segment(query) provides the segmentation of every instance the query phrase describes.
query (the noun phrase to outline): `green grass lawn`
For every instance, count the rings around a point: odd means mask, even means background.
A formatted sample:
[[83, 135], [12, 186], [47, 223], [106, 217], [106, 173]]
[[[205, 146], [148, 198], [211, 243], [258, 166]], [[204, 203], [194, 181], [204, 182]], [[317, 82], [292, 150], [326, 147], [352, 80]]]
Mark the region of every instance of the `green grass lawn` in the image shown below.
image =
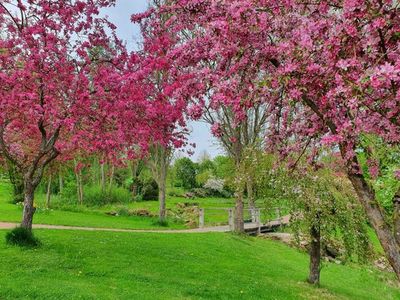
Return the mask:
[[[38, 208], [33, 219], [35, 223], [59, 225], [84, 226], [96, 227], [150, 229], [154, 228], [159, 229], [159, 226], [155, 225], [156, 218], [140, 217], [127, 217], [121, 216], [115, 217], [106, 215], [107, 212], [116, 211], [122, 207], [133, 210], [138, 209], [145, 209], [157, 215], [159, 208], [159, 201], [143, 201], [133, 202], [126, 204], [117, 204], [91, 207], [76, 205], [67, 205], [55, 195], [52, 196], [52, 202], [55, 208], [51, 210], [44, 209], [45, 205], [45, 195], [41, 193], [36, 193], [35, 198], [35, 204]], [[203, 198], [187, 199], [183, 197], [167, 196], [167, 209], [174, 211], [179, 203], [184, 203], [193, 204], [205, 209], [205, 217], [206, 225], [210, 226], [228, 223], [228, 212], [217, 208], [228, 208], [234, 206], [234, 200], [223, 198]], [[10, 203], [11, 197], [11, 185], [6, 182], [0, 182], [0, 221], [17, 222], [21, 221], [22, 208]], [[169, 222], [169, 228], [173, 229], [184, 228], [184, 225], [174, 222]]]
[[[35, 204], [38, 208], [34, 218], [35, 223], [58, 225], [84, 226], [95, 227], [148, 229], [157, 228], [160, 226], [154, 225], [156, 218], [136, 217], [123, 217], [125, 216], [114, 217], [106, 215], [106, 212], [117, 211], [123, 207], [130, 210], [141, 209], [145, 209], [157, 215], [159, 208], [159, 203], [157, 200], [153, 201], [143, 201], [133, 202], [126, 204], [116, 204], [92, 207], [83, 206], [76, 204], [73, 205], [64, 203], [57, 195], [52, 195], [53, 210], [45, 210], [45, 194], [37, 192], [35, 196]], [[188, 199], [183, 197], [167, 196], [167, 210], [175, 211], [178, 204], [184, 203], [196, 205], [205, 210], [205, 225], [210, 226], [228, 224], [228, 213], [227, 208], [233, 208], [235, 204], [234, 199], [213, 197]], [[11, 199], [11, 185], [4, 181], [0, 183], [0, 221], [19, 222], [21, 218], [22, 208], [9, 203]], [[173, 229], [184, 228], [184, 225], [174, 222], [169, 222], [169, 227]], [[273, 218], [270, 214], [263, 210], [262, 219], [265, 222]], [[245, 219], [250, 219], [249, 211], [245, 211]], [[259, 207], [263, 207], [262, 202]]]
[[[183, 224], [170, 222], [168, 227], [161, 227], [156, 224], [157, 218], [130, 216], [118, 216], [118, 217], [106, 215], [104, 210], [94, 210], [92, 211], [88, 208], [82, 208], [80, 212], [79, 208], [76, 212], [71, 211], [55, 210], [49, 210], [41, 209], [40, 206], [34, 216], [34, 223], [40, 224], [63, 225], [75, 226], [92, 227], [117, 228], [126, 229], [178, 229], [185, 228]], [[0, 185], [0, 221], [13, 222], [20, 222], [22, 217], [22, 207], [9, 203], [11, 196], [11, 187], [4, 183]], [[41, 195], [38, 196], [39, 200]]]
[[322, 288], [311, 287], [305, 282], [308, 268], [308, 256], [277, 242], [253, 238], [249, 238], [226, 234], [186, 234], [122, 233], [36, 230], [36, 234], [44, 244], [40, 248], [32, 250], [23, 250], [3, 244], [5, 231], [0, 231], [0, 272], [2, 276], [0, 283], [0, 299], [284, 299], [368, 299], [400, 299], [400, 290], [392, 286], [394, 276], [364, 267], [326, 264], [322, 271]]

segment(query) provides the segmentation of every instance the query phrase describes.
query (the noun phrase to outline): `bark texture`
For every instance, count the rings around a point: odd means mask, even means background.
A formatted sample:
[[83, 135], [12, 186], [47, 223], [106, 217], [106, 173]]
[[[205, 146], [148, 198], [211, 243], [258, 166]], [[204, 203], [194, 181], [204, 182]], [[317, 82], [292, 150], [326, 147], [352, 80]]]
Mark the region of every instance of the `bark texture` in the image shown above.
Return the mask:
[[400, 247], [400, 188], [399, 188], [396, 193], [393, 199], [393, 225], [395, 238], [399, 247]]
[[234, 221], [234, 231], [238, 233], [244, 233], [244, 214], [243, 193], [240, 191], [239, 190], [236, 194], [235, 210]]
[[159, 219], [162, 223], [166, 218], [166, 182], [168, 170], [172, 154], [171, 148], [158, 144], [152, 146], [151, 152], [151, 156], [148, 162], [159, 189], [159, 193], [158, 197], [159, 203]]
[[165, 180], [161, 180], [159, 186], [159, 218], [161, 222], [165, 221], [166, 217], [166, 184]]
[[310, 230], [311, 240], [309, 254], [310, 255], [309, 276], [308, 281], [310, 284], [319, 285], [320, 281], [320, 273], [321, 251], [321, 242], [320, 229], [317, 225], [313, 225]]
[[83, 185], [82, 174], [82, 170], [77, 168], [78, 165], [76, 161], [75, 160], [75, 165], [76, 171], [75, 171], [77, 190], [77, 195], [79, 204], [83, 204]]
[[51, 196], [51, 189], [52, 179], [52, 175], [50, 175], [48, 181], [47, 187], [46, 202], [46, 207], [49, 208], [50, 208]]
[[102, 191], [105, 192], [106, 182], [105, 169], [104, 162], [102, 162], [100, 167], [101, 177], [100, 182]]
[[375, 194], [362, 175], [349, 172], [348, 176], [354, 188], [358, 195], [358, 199], [363, 207], [368, 218], [377, 235], [381, 245], [385, 252], [387, 258], [398, 278], [400, 281], [400, 250], [399, 245], [391, 228], [385, 219], [384, 214], [375, 196]]
[[26, 180], [25, 178], [25, 184], [24, 201], [23, 216], [21, 224], [21, 227], [25, 228], [32, 231], [33, 216], [36, 210], [34, 206], [34, 194], [35, 188], [33, 183], [31, 179], [27, 178]]

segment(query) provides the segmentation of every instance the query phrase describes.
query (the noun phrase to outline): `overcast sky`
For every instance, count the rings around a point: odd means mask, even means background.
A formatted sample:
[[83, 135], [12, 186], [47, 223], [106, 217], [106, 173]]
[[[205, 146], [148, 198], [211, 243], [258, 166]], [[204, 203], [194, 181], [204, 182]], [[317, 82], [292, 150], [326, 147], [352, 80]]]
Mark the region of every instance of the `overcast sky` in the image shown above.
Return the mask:
[[[147, 6], [148, 0], [117, 0], [117, 4], [116, 7], [105, 10], [104, 13], [109, 16], [109, 18], [118, 28], [117, 32], [120, 38], [125, 41], [130, 50], [137, 49], [139, 43], [141, 38], [139, 27], [130, 22], [130, 16], [135, 13], [139, 13], [145, 11]], [[223, 153], [216, 144], [215, 140], [210, 133], [210, 129], [207, 124], [198, 122], [192, 122], [189, 126], [192, 131], [189, 141], [196, 144], [195, 153], [193, 157], [196, 160], [199, 154], [205, 150], [213, 157], [221, 153]]]

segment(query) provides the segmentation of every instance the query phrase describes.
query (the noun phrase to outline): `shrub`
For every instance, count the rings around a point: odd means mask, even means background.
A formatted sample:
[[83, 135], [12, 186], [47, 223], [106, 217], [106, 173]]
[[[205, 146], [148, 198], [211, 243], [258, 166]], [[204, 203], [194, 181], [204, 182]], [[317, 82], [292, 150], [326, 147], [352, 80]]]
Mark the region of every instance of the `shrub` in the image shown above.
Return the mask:
[[212, 177], [207, 180], [208, 181], [204, 184], [204, 188], [211, 190], [215, 192], [217, 192], [221, 193], [224, 189], [224, 181], [225, 180], [213, 177]]
[[24, 194], [17, 194], [16, 196], [15, 194], [10, 202], [12, 204], [16, 204], [24, 202]]
[[11, 231], [6, 234], [6, 243], [10, 245], [13, 245], [23, 247], [35, 247], [40, 246], [40, 242], [34, 235], [31, 231], [25, 228], [21, 227], [16, 227]]
[[213, 175], [211, 170], [206, 170], [196, 175], [196, 182], [198, 186], [203, 187], [207, 182]]
[[133, 201], [140, 202], [138, 201], [143, 201], [143, 195], [141, 194], [137, 194], [134, 198], [133, 196]]
[[176, 160], [176, 161], [174, 166], [176, 171], [176, 177], [181, 183], [184, 188], [188, 190], [195, 187], [196, 185], [196, 164], [186, 157]]
[[117, 207], [116, 210], [109, 212], [105, 213], [108, 215], [115, 216], [130, 216], [149, 217], [154, 217], [155, 215], [150, 211], [146, 209], [139, 209], [129, 210], [128, 208], [124, 207]]
[[157, 200], [158, 198], [159, 189], [157, 184], [154, 178], [143, 183], [143, 186], [141, 192], [143, 201], [144, 200]]
[[191, 193], [194, 194], [195, 197], [204, 198], [209, 196], [210, 194], [208, 189], [202, 188], [195, 188], [191, 190]]
[[168, 192], [168, 196], [173, 197], [184, 197], [184, 195], [178, 191], [174, 190], [172, 190]]
[[159, 220], [159, 219], [151, 223], [155, 226], [165, 227], [169, 227], [169, 224], [167, 220]]
[[121, 207], [117, 209], [117, 211], [116, 215], [123, 216], [131, 216], [131, 213], [128, 208], [124, 207]]
[[128, 203], [131, 199], [131, 195], [128, 190], [124, 188], [115, 186], [110, 189], [106, 189], [106, 191], [102, 191], [101, 186], [91, 186], [85, 187], [84, 194], [84, 198], [83, 203], [87, 205], [99, 205], [99, 206], [107, 204], [120, 203]]

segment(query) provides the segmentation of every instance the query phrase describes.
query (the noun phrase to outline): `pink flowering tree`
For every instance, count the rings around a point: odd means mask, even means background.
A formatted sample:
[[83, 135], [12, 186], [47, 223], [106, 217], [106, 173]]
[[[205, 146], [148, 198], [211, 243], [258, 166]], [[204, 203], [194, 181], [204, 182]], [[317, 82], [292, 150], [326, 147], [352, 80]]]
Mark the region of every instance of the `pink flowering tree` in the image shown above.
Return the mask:
[[[271, 96], [269, 90], [263, 85], [255, 84], [263, 72], [260, 63], [260, 57], [269, 53], [270, 49], [265, 49], [260, 53], [255, 45], [248, 43], [269, 38], [267, 34], [261, 31], [260, 20], [254, 19], [250, 13], [253, 9], [250, 2], [236, 1], [221, 3], [210, 1], [205, 1], [193, 3], [182, 1], [167, 1], [167, 4], [152, 9], [141, 15], [137, 16], [136, 20], [142, 22], [150, 40], [159, 47], [163, 48], [163, 57], [171, 61], [172, 73], [186, 75], [180, 82], [179, 95], [189, 103], [188, 114], [194, 119], [201, 119], [212, 125], [212, 132], [220, 142], [224, 149], [234, 160], [238, 169], [242, 162], [244, 150], [248, 147], [259, 147], [263, 142], [262, 136], [265, 129], [269, 111], [269, 105], [265, 98]], [[243, 187], [238, 184], [236, 199], [235, 230], [244, 231], [243, 216]], [[250, 195], [252, 190], [252, 182], [248, 179], [247, 190]], [[168, 46], [161, 46], [163, 41], [168, 41]], [[254, 31], [247, 29], [252, 27]]]
[[[141, 17], [148, 18], [158, 14], [162, 16], [169, 15], [169, 30], [179, 33], [180, 40], [169, 54], [183, 70], [192, 70], [193, 78], [198, 78], [197, 86], [191, 85], [185, 90], [186, 96], [196, 104], [194, 111], [200, 117], [208, 103], [215, 107], [229, 107], [235, 114], [236, 122], [241, 123], [245, 119], [247, 110], [254, 107], [260, 101], [268, 103], [270, 111], [268, 122], [267, 142], [283, 154], [309, 155], [314, 164], [319, 152], [324, 146], [336, 150], [341, 157], [343, 165], [369, 220], [377, 235], [389, 261], [396, 273], [400, 278], [400, 251], [390, 224], [386, 220], [374, 192], [362, 171], [357, 153], [364, 150], [360, 141], [364, 134], [374, 134], [391, 144], [398, 144], [400, 139], [400, 61], [399, 42], [400, 17], [398, 1], [383, 0], [363, 1], [355, 0], [317, 1], [237, 0], [227, 1], [205, 0], [175, 0], [155, 11], [151, 10]], [[218, 135], [222, 134], [221, 124], [214, 124], [213, 131]], [[371, 170], [376, 169], [376, 164], [372, 161]]]
[[[166, 54], [174, 47], [177, 40], [175, 33], [170, 31], [166, 23], [169, 18], [154, 19], [156, 18], [142, 19], [142, 15], [132, 15], [132, 21], [137, 22], [141, 21], [141, 29], [144, 40], [143, 47], [140, 52], [140, 69], [138, 73], [140, 76], [139, 80], [141, 85], [146, 92], [146, 98], [152, 105], [152, 110], [148, 113], [153, 117], [155, 126], [152, 135], [152, 139], [149, 144], [149, 152], [145, 159], [150, 168], [159, 188], [159, 221], [164, 223], [166, 216], [166, 182], [168, 170], [175, 149], [179, 149], [187, 145], [186, 138], [188, 131], [186, 127], [186, 121], [187, 101], [182, 92], [182, 88], [189, 77], [183, 72], [177, 68], [172, 57]], [[164, 1], [152, 1], [152, 9], [160, 8]]]
[[[118, 133], [117, 121], [115, 112], [124, 105], [117, 103], [115, 96], [118, 96], [121, 89], [120, 81], [126, 56], [122, 47], [116, 39], [105, 34], [108, 30], [113, 31], [115, 27], [105, 19], [98, 17], [100, 9], [114, 4], [114, 1], [103, 0], [87, 1], [49, 1], [45, 0], [23, 1], [5, 1], [0, 2], [0, 154], [17, 166], [24, 178], [24, 206], [21, 226], [31, 231], [34, 212], [34, 192], [41, 180], [46, 166], [61, 154], [78, 147], [91, 151], [101, 144], [106, 144], [110, 150], [119, 139], [106, 135], [112, 131]], [[99, 49], [106, 50], [109, 54], [108, 58], [99, 54]]]
[[[386, 221], [382, 208], [378, 202], [374, 191], [362, 171], [357, 153], [366, 151], [361, 143], [363, 135], [370, 134], [378, 136], [388, 143], [398, 144], [400, 140], [400, 66], [399, 37], [400, 19], [398, 3], [394, 1], [338, 1], [330, 3], [319, 1], [313, 4], [294, 4], [286, 5], [285, 10], [281, 7], [276, 17], [280, 22], [276, 32], [276, 42], [280, 55], [276, 76], [277, 84], [284, 85], [287, 95], [284, 106], [277, 105], [275, 108], [291, 118], [281, 118], [280, 122], [274, 122], [285, 141], [293, 135], [299, 137], [297, 145], [300, 149], [313, 144], [316, 155], [323, 146], [337, 147], [342, 158], [343, 165], [373, 228], [374, 228], [389, 261], [398, 276], [400, 276], [400, 246], [394, 237], [400, 233], [391, 231], [392, 225]], [[377, 165], [375, 161], [370, 160], [370, 172], [376, 173]]]

